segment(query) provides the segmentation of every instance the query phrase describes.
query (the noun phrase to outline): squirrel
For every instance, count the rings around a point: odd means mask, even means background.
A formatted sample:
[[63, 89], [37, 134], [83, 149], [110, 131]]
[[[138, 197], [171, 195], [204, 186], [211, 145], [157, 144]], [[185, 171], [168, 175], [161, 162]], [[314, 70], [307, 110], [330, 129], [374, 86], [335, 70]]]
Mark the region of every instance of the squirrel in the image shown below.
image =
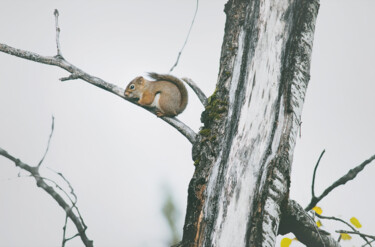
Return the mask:
[[156, 115], [159, 117], [167, 116], [168, 117], [174, 117], [183, 112], [187, 105], [188, 101], [188, 95], [187, 90], [182, 81], [176, 77], [167, 74], [147, 73], [154, 81], [147, 80], [141, 76], [135, 78], [128, 84], [124, 93], [125, 97], [136, 101], [139, 105], [156, 109]]

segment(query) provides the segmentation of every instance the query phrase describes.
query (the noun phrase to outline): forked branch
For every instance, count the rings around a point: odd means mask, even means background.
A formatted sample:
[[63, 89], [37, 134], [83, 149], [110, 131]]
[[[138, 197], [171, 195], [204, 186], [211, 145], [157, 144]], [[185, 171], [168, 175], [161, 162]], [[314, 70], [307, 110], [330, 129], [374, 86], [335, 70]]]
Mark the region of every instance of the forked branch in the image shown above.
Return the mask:
[[[313, 207], [333, 190], [338, 187], [338, 186], [343, 185], [349, 181], [354, 179], [365, 167], [375, 159], [375, 154], [368, 159], [362, 162], [361, 164], [354, 168], [348, 171], [345, 175], [340, 178], [327, 188], [324, 191], [320, 196], [315, 196], [314, 193], [309, 204], [305, 209], [307, 211], [311, 210]], [[314, 177], [313, 182], [314, 184], [315, 176], [315, 172], [319, 163], [320, 159], [324, 152], [323, 151], [316, 166], [314, 172]], [[314, 190], [312, 187], [312, 191]]]
[[[78, 212], [78, 216], [75, 212], [76, 211], [79, 212], [79, 211], [75, 204], [71, 205], [61, 196], [55, 188], [49, 185], [46, 181], [52, 182], [59, 190], [63, 189], [53, 181], [48, 179], [41, 176], [39, 172], [39, 166], [31, 166], [27, 164], [16, 158], [0, 147], [0, 155], [5, 157], [14, 162], [16, 166], [30, 173], [31, 176], [36, 180], [37, 186], [41, 188], [49, 194], [60, 206], [66, 213], [67, 216], [74, 224], [82, 241], [86, 247], [93, 247], [93, 241], [88, 238], [86, 234], [86, 230], [87, 228], [83, 221], [83, 219]], [[71, 200], [70, 196], [68, 200]], [[75, 211], [72, 210], [76, 209]]]
[[[0, 155], [5, 157], [14, 162], [16, 166], [30, 173], [30, 177], [34, 177], [37, 183], [37, 186], [45, 190], [63, 209], [66, 213], [65, 222], [63, 229], [63, 236], [62, 247], [64, 247], [66, 242], [74, 238], [75, 237], [80, 236], [82, 240], [86, 247], [90, 247], [93, 246], [93, 241], [88, 239], [85, 232], [87, 227], [83, 219], [77, 206], [77, 197], [72, 186], [68, 180], [64, 177], [62, 173], [56, 172], [49, 168], [63, 179], [70, 189], [70, 193], [66, 192], [58, 183], [51, 179], [44, 177], [40, 176], [39, 170], [48, 152], [50, 146], [51, 140], [54, 130], [54, 118], [52, 115], [52, 121], [51, 132], [49, 136], [47, 146], [44, 154], [42, 158], [36, 166], [30, 166], [22, 162], [1, 148], [0, 149]], [[69, 217], [75, 225], [77, 229], [78, 233], [72, 237], [66, 239], [66, 231], [68, 219]], [[59, 190], [68, 200], [67, 202], [58, 192]], [[56, 190], [47, 183], [53, 184], [58, 190]]]
[[353, 232], [357, 233], [358, 234], [359, 234], [366, 243], [367, 245], [372, 246], [371, 244], [365, 236], [360, 235], [360, 234], [360, 232], [358, 231], [351, 225], [347, 222], [339, 218], [331, 216], [325, 216], [317, 214], [316, 215], [317, 217], [323, 219], [332, 220], [340, 222], [344, 224], [353, 230]]

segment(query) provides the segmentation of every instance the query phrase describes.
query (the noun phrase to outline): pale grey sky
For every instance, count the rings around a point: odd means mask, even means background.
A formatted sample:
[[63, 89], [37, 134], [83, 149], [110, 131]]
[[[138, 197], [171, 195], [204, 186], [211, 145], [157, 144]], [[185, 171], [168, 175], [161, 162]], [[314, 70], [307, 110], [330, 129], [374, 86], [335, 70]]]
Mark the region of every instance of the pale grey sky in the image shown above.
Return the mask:
[[[182, 231], [185, 213], [188, 184], [194, 170], [190, 143], [174, 129], [147, 112], [104, 91], [79, 80], [62, 82], [57, 79], [69, 75], [60, 69], [27, 61], [0, 53], [0, 147], [31, 165], [37, 164], [43, 155], [50, 131], [51, 115], [55, 115], [55, 132], [44, 166], [60, 171], [70, 180], [79, 198], [78, 205], [89, 228], [87, 233], [97, 246], [111, 246], [152, 247], [165, 246], [168, 239], [167, 226], [160, 212], [164, 197], [163, 186], [170, 187], [181, 213], [179, 226]], [[326, 152], [318, 172], [316, 185], [318, 193], [347, 171], [375, 153], [374, 81], [375, 35], [375, 2], [370, 0], [331, 0], [322, 2], [317, 22], [310, 82], [302, 118], [302, 135], [297, 143], [292, 174], [291, 197], [305, 206], [309, 202], [312, 170], [321, 151], [325, 148]], [[132, 79], [149, 71], [166, 73], [173, 64], [186, 36], [195, 8], [195, 0], [123, 1], [60, 1], [54, 0], [18, 1], [2, 0], [0, 11], [0, 43], [46, 55], [56, 55], [53, 9], [57, 8], [60, 12], [61, 41], [62, 51], [66, 59], [91, 74], [123, 87]], [[17, 178], [18, 171], [10, 161], [0, 157], [0, 247], [36, 246], [60, 246], [64, 214], [57, 204], [29, 178]], [[202, 0], [191, 36], [174, 75], [192, 77], [208, 95], [212, 94], [216, 83], [225, 18], [223, 11], [225, 1]], [[371, 192], [374, 187], [375, 164], [370, 164], [356, 180], [335, 191], [320, 203], [325, 215], [339, 216], [346, 220], [355, 215], [361, 222], [365, 233], [375, 234], [374, 197]], [[179, 118], [198, 132], [200, 125], [201, 104], [190, 91], [190, 102], [186, 110]], [[355, 237], [342, 246], [358, 246], [361, 240]], [[78, 239], [71, 242], [67, 246], [83, 246]], [[333, 230], [330, 222], [324, 223], [327, 230]], [[53, 176], [46, 168], [44, 176]], [[293, 241], [292, 246], [301, 246]]]

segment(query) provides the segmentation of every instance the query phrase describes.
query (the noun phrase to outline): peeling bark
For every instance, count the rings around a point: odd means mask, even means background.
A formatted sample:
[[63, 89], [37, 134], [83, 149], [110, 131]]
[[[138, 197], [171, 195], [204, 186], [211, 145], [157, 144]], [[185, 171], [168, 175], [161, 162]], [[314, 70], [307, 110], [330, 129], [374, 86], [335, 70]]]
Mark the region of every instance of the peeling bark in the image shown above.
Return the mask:
[[225, 6], [227, 18], [220, 62], [219, 77], [215, 93], [208, 99], [208, 103], [201, 119], [204, 124], [193, 147], [193, 157], [196, 169], [189, 186], [188, 204], [182, 246], [274, 246], [282, 211], [287, 205], [290, 180], [290, 173], [294, 148], [300, 124], [300, 118], [309, 78], [310, 63], [316, 18], [319, 6], [318, 0], [282, 0], [278, 1], [260, 0], [245, 1], [231, 0]]

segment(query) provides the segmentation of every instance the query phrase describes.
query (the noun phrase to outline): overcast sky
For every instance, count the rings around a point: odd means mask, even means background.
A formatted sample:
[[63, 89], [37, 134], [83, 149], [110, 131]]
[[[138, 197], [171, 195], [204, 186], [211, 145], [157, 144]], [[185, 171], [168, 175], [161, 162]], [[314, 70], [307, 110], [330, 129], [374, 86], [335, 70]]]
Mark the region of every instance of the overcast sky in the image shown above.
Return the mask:
[[[194, 171], [191, 155], [191, 145], [181, 134], [159, 119], [138, 107], [80, 80], [63, 82], [57, 79], [69, 75], [61, 69], [24, 60], [0, 52], [0, 147], [29, 164], [36, 165], [44, 153], [50, 131], [52, 114], [55, 118], [55, 129], [49, 152], [44, 162], [42, 174], [47, 177], [54, 177], [46, 167], [62, 172], [72, 184], [78, 197], [78, 205], [88, 226], [87, 233], [96, 246], [111, 246], [152, 247], [167, 246], [169, 234], [161, 209], [167, 189], [171, 192], [180, 211], [179, 228], [182, 232], [186, 206], [188, 184]], [[297, 143], [292, 170], [291, 198], [306, 206], [310, 199], [312, 170], [321, 151], [327, 149], [317, 174], [316, 189], [318, 194], [335, 180], [375, 153], [374, 71], [375, 45], [375, 2], [370, 0], [322, 0], [317, 22], [312, 61], [311, 78], [303, 111], [301, 136]], [[123, 1], [72, 1], [42, 0], [26, 1], [2, 0], [0, 10], [0, 43], [46, 55], [56, 55], [53, 9], [60, 9], [60, 41], [63, 54], [67, 60], [89, 73], [124, 88], [131, 79], [150, 71], [166, 73], [174, 63], [185, 38], [194, 13], [196, 1], [191, 0]], [[0, 157], [0, 247], [43, 246], [61, 246], [64, 213], [56, 203], [29, 178], [17, 168], [7, 159]], [[225, 19], [224, 0], [201, 0], [195, 25], [174, 75], [192, 77], [208, 95], [212, 94], [216, 84]], [[347, 219], [355, 215], [362, 224], [364, 233], [375, 234], [374, 197], [372, 193], [374, 186], [375, 164], [370, 164], [355, 180], [333, 192], [320, 203], [324, 214]], [[200, 117], [203, 108], [190, 90], [190, 101], [186, 110], [179, 118], [197, 132], [201, 126]], [[345, 226], [323, 222], [326, 230], [345, 229]], [[354, 236], [352, 240], [342, 246], [359, 246], [362, 240]], [[69, 242], [67, 246], [82, 246], [80, 239]], [[74, 234], [74, 227], [69, 224], [69, 233]], [[301, 246], [295, 242], [291, 246]]]

